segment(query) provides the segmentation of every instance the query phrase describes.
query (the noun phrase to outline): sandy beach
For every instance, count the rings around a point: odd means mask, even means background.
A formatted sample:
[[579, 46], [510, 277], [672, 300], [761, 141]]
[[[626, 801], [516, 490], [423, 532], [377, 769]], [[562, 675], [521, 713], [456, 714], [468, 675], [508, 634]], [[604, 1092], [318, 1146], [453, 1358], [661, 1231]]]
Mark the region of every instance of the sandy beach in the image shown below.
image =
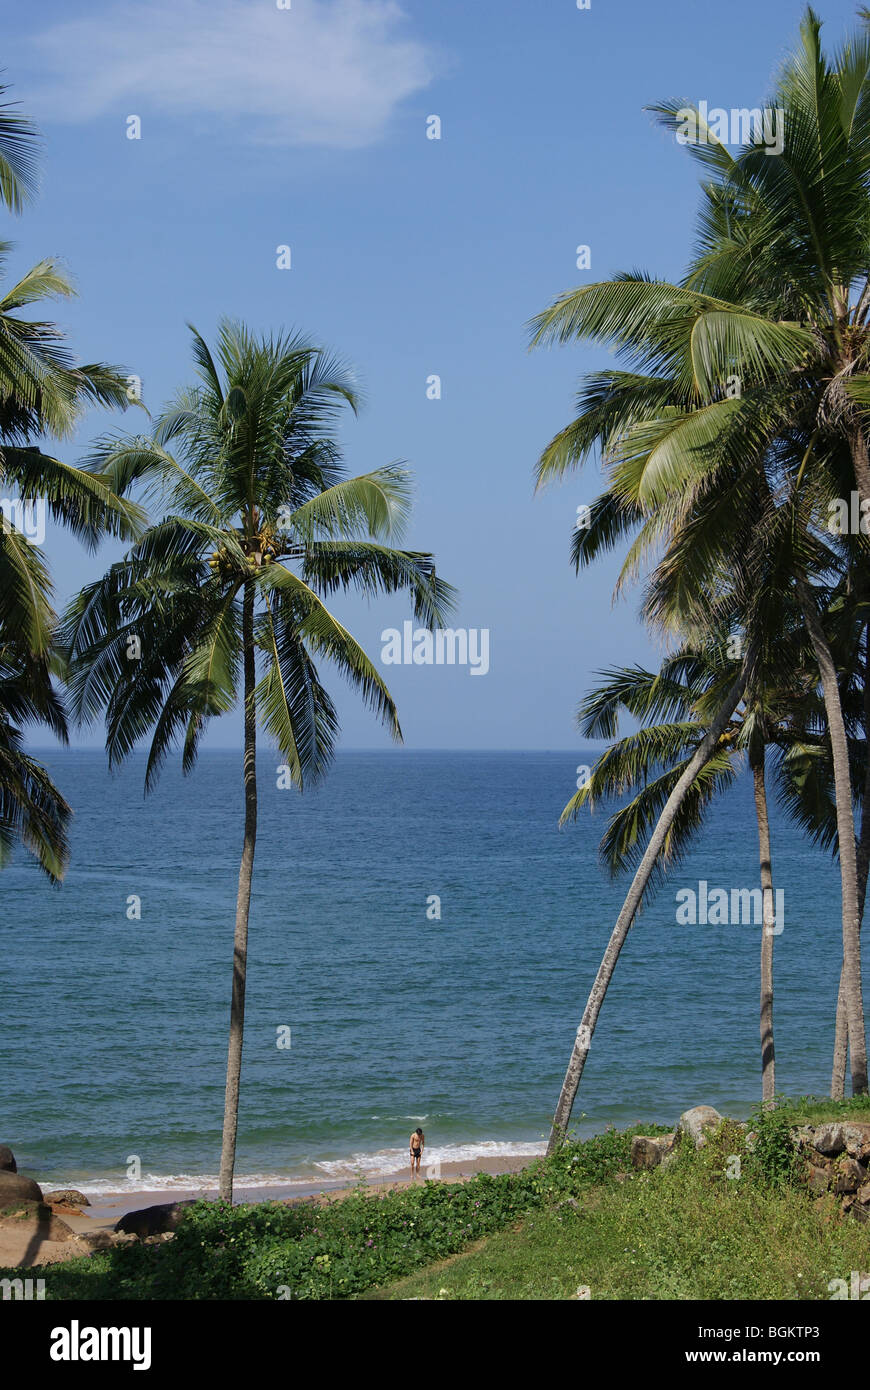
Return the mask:
[[[183, 1189], [163, 1190], [133, 1188], [91, 1196], [91, 1205], [76, 1212], [58, 1208], [57, 1215], [77, 1236], [111, 1229], [125, 1213], [156, 1205], [200, 1198], [217, 1199], [217, 1188], [203, 1186]], [[36, 1236], [30, 1224], [26, 1228], [0, 1227], [0, 1267], [30, 1267], [65, 1260], [86, 1253], [73, 1242]], [[519, 1171], [535, 1159], [531, 1155], [480, 1158], [440, 1165], [440, 1176], [436, 1178], [430, 1173], [419, 1178], [396, 1174], [377, 1180], [367, 1179], [364, 1190], [370, 1193], [401, 1189], [413, 1182], [436, 1181], [451, 1183], [464, 1182], [482, 1172], [493, 1174]], [[330, 1203], [341, 1200], [361, 1190], [359, 1185], [336, 1182], [306, 1185], [236, 1186], [234, 1199], [237, 1204], [273, 1201]]]

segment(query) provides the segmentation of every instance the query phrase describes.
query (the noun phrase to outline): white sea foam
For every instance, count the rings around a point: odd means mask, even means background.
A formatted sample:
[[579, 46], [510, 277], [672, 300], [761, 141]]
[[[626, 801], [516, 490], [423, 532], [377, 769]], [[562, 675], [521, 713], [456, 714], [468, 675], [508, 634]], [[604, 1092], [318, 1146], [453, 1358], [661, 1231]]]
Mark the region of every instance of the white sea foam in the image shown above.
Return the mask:
[[[474, 1160], [538, 1156], [544, 1153], [546, 1146], [544, 1142], [536, 1143], [504, 1141], [485, 1141], [476, 1143], [429, 1146], [425, 1148], [421, 1168], [437, 1164], [470, 1163]], [[352, 1179], [360, 1172], [366, 1176], [381, 1177], [405, 1171], [409, 1165], [408, 1151], [404, 1149], [391, 1149], [368, 1153], [356, 1153], [349, 1159], [319, 1162], [315, 1165], [332, 1179]]]

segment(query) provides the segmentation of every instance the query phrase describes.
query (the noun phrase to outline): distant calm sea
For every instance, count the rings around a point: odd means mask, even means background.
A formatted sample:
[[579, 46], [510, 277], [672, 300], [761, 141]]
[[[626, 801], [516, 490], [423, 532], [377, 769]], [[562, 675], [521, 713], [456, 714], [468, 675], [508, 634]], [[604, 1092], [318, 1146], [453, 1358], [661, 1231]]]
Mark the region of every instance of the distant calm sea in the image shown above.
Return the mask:
[[[623, 895], [596, 861], [603, 815], [560, 831], [557, 817], [572, 792], [581, 753], [396, 752], [343, 752], [324, 787], [303, 797], [276, 787], [276, 758], [261, 756], [260, 826], [252, 914], [237, 1176], [250, 1182], [312, 1182], [404, 1168], [408, 1133], [421, 1123], [434, 1158], [535, 1151], [546, 1133], [582, 1008]], [[242, 831], [241, 756], [206, 752], [192, 778], [169, 764], [155, 795], [142, 799], [143, 758], [110, 777], [101, 752], [44, 755], [75, 812], [72, 867], [61, 889], [48, 885], [22, 852], [0, 877], [0, 1076], [0, 1139], [42, 1181], [100, 1191], [126, 1186], [128, 1157], [141, 1157], [142, 1187], [171, 1188], [218, 1172], [236, 882]], [[676, 925], [674, 893], [701, 880], [727, 888], [757, 885], [757, 849], [749, 783], [744, 779], [714, 812], [698, 849], [632, 928], [596, 1033], [576, 1113], [581, 1133], [651, 1119], [670, 1123], [694, 1102], [745, 1115], [758, 1096], [758, 928]], [[791, 1094], [827, 1088], [840, 952], [838, 877], [830, 861], [774, 817], [774, 876], [785, 892], [785, 929], [775, 946], [778, 1088]], [[430, 895], [441, 897], [441, 921], [426, 920]], [[127, 920], [128, 897], [141, 898], [141, 920]], [[290, 1049], [275, 1046], [283, 1026], [291, 1029]]]

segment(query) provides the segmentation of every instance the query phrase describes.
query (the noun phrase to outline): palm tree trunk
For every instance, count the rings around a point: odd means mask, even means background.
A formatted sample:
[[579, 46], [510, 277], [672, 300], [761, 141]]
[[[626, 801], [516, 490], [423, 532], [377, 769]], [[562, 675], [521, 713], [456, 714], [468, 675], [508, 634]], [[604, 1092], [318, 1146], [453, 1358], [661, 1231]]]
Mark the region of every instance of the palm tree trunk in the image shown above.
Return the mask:
[[219, 1187], [220, 1199], [232, 1202], [244, 1025], [248, 926], [257, 823], [255, 668], [253, 629], [254, 601], [253, 586], [247, 583], [244, 590], [242, 623], [244, 673], [244, 776], [245, 810], [244, 840], [239, 874], [234, 939], [234, 952], [229, 1041], [227, 1065], [224, 1120]]
[[845, 966], [843, 962], [839, 983], [837, 1004], [831, 1086], [830, 1093], [832, 1099], [843, 1099], [845, 1095], [845, 1075], [848, 1056], [848, 1031], [846, 998], [844, 981], [845, 977]]
[[760, 979], [760, 1026], [762, 1073], [762, 1102], [766, 1107], [773, 1103], [775, 1095], [775, 1057], [773, 1015], [773, 955], [775, 918], [769, 821], [765, 782], [765, 758], [763, 747], [760, 756], [752, 765], [755, 807], [758, 831], [760, 875], [763, 899]]
[[798, 578], [797, 586], [806, 625], [820, 672], [831, 743], [834, 777], [842, 894], [843, 966], [842, 971], [849, 1039], [853, 1094], [866, 1094], [868, 1085], [865, 1029], [863, 1008], [856, 848], [847, 741], [836, 671], [814, 598], [805, 580]]
[[639, 906], [653, 868], [666, 840], [670, 828], [684, 798], [698, 773], [710, 758], [744, 692], [748, 674], [755, 662], [755, 644], [747, 652], [739, 675], [711, 726], [671, 793], [660, 816], [616, 922], [593, 984], [577, 1033], [552, 1124], [547, 1153], [552, 1154], [564, 1141], [597, 1020], [620, 953]]
[[[863, 923], [870, 858], [870, 675], [870, 624], [865, 629], [863, 708], [863, 727], [865, 746], [865, 772], [860, 835], [858, 841], [856, 857], [858, 887], [859, 929]], [[846, 1002], [843, 978], [843, 967], [839, 983], [831, 1089], [831, 1096], [835, 1099], [843, 1099], [845, 1094], [845, 1075], [848, 1053], [848, 1031]]]
[[870, 458], [863, 430], [859, 424], [851, 431], [849, 441], [857, 492], [861, 502], [870, 497]]

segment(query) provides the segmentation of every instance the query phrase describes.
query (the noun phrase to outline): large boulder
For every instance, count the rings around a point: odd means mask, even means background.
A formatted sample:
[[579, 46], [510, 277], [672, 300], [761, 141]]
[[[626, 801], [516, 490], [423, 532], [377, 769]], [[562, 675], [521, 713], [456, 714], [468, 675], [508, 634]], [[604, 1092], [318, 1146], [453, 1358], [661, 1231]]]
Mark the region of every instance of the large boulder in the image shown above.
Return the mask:
[[0, 1171], [7, 1171], [13, 1173], [17, 1173], [17, 1165], [12, 1151], [8, 1146], [0, 1145]]
[[855, 1160], [844, 1156], [838, 1162], [835, 1185], [836, 1194], [856, 1194], [867, 1179], [867, 1169]]
[[865, 1164], [870, 1163], [870, 1123], [862, 1122], [845, 1122], [842, 1127], [846, 1151], [852, 1157]]
[[723, 1117], [712, 1106], [701, 1105], [691, 1108], [682, 1114], [677, 1126], [677, 1133], [689, 1139], [697, 1150], [707, 1143], [707, 1133], [715, 1129], [722, 1123]]
[[6, 1232], [14, 1232], [16, 1236], [23, 1238], [23, 1233], [29, 1233], [40, 1241], [48, 1241], [60, 1243], [75, 1238], [75, 1233], [52, 1209], [40, 1201], [25, 1199], [10, 1204], [0, 1210], [0, 1229]]
[[45, 1193], [43, 1199], [46, 1204], [53, 1206], [60, 1206], [70, 1209], [77, 1209], [91, 1204], [86, 1195], [75, 1189], [62, 1189]]
[[156, 1205], [127, 1213], [118, 1220], [113, 1229], [117, 1232], [136, 1235], [142, 1239], [151, 1236], [175, 1231], [186, 1208], [194, 1204], [195, 1198], [183, 1201]]
[[6, 1170], [0, 1170], [0, 1207], [4, 1207], [13, 1202], [21, 1200], [42, 1202], [42, 1190], [36, 1182], [20, 1174]]
[[840, 1123], [829, 1123], [821, 1126], [814, 1132], [813, 1145], [818, 1152], [827, 1156], [835, 1156], [843, 1152], [846, 1147], [846, 1140], [844, 1132], [844, 1126]]

